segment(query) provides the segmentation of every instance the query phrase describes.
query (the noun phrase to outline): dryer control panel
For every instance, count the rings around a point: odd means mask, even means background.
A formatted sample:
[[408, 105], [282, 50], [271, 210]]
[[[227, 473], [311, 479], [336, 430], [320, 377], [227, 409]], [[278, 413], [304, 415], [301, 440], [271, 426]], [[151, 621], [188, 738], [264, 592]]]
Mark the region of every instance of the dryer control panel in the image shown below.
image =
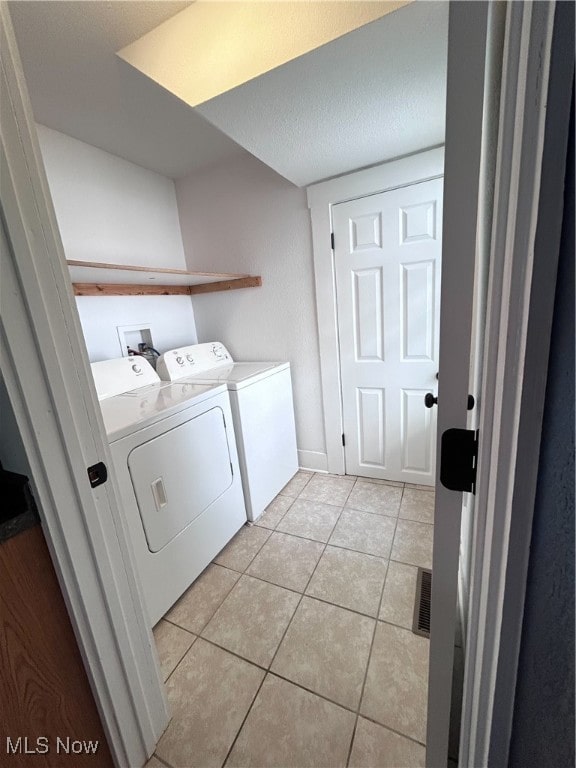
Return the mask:
[[130, 356], [128, 357], [116, 358], [92, 363], [91, 368], [99, 401], [100, 400], [155, 383], [159, 383], [161, 380], [148, 361], [143, 356]]
[[156, 369], [162, 380], [173, 381], [181, 378], [200, 374], [219, 366], [233, 362], [231, 355], [221, 342], [208, 342], [175, 349], [166, 352], [158, 358]]

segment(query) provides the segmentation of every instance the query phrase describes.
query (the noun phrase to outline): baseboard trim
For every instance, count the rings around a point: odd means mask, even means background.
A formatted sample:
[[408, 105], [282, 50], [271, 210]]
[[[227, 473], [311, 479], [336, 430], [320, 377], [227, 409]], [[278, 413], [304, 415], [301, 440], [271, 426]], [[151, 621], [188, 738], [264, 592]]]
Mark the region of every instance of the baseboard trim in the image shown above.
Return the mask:
[[328, 458], [326, 453], [313, 451], [298, 450], [298, 461], [301, 469], [324, 472], [328, 472]]

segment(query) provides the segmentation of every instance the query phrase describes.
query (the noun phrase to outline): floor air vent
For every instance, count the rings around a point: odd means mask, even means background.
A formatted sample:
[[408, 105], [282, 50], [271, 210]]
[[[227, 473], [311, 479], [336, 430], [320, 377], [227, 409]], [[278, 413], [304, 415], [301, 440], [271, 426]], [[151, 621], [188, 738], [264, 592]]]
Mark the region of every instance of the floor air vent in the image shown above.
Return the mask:
[[419, 568], [417, 575], [416, 594], [412, 632], [418, 635], [429, 638], [430, 634], [431, 596], [432, 572], [428, 569]]

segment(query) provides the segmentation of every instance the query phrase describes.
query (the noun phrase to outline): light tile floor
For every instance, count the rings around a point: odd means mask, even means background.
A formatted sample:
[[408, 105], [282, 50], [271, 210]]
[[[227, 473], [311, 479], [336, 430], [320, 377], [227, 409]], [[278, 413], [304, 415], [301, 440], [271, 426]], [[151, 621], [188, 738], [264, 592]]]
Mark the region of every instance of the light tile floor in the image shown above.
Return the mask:
[[258, 767], [283, 768], [417, 768], [424, 765], [429, 641], [411, 632], [417, 567], [431, 567], [434, 495], [424, 487], [299, 471], [253, 526], [245, 526], [155, 628], [154, 632], [173, 717], [148, 765], [152, 768]]

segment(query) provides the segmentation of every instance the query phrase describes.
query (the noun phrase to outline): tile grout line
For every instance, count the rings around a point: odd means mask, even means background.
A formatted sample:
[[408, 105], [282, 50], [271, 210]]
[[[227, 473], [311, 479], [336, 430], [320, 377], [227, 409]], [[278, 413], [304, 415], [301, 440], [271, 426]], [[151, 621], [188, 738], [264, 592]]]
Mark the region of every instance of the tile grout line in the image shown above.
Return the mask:
[[[232, 650], [210, 638], [199, 635], [195, 639], [195, 641], [200, 639], [213, 646], [228, 653], [242, 661], [256, 667], [266, 673], [272, 674], [316, 695], [353, 713], [356, 713], [358, 708], [354, 708], [332, 699], [300, 683], [293, 681], [276, 671], [272, 671], [269, 667], [255, 661]], [[367, 618], [378, 623], [389, 625], [407, 632], [412, 631], [408, 628], [376, 617], [349, 611], [363, 618]], [[319, 602], [348, 611], [349, 609], [324, 601], [309, 595], [301, 594], [301, 598], [306, 597], [311, 600]], [[366, 719], [372, 719], [368, 715]], [[284, 634], [280, 643], [284, 638]]]
[[399, 731], [374, 719], [374, 718], [367, 715], [358, 713], [358, 717], [362, 717], [362, 718], [391, 732], [409, 741], [422, 747], [426, 748], [426, 743], [419, 741], [413, 737]]
[[[283, 496], [283, 498], [291, 498], [291, 503], [287, 508], [281, 515], [281, 517], [277, 524], [278, 526], [290, 510], [297, 498], [287, 497], [289, 496]], [[273, 532], [276, 531], [276, 527], [272, 528], [259, 524], [258, 520], [262, 518], [266, 513], [269, 507], [267, 507], [257, 520], [253, 524], [258, 527], [270, 530]], [[270, 504], [271, 504], [279, 497], [277, 495]]]
[[[268, 537], [267, 537], [246, 567], [244, 571], [240, 572], [226, 566], [223, 566], [213, 560], [209, 565], [219, 565], [220, 567], [224, 567], [235, 573], [240, 573], [239, 577], [226, 594], [223, 599], [211, 615], [200, 632], [192, 634], [196, 635], [195, 639], [184, 655], [180, 659], [168, 677], [164, 682], [165, 686], [185, 657], [194, 645], [196, 641], [200, 637], [205, 640], [202, 634], [221, 606], [241, 579], [242, 575], [245, 575], [246, 570], [266, 543], [271, 535], [271, 531]], [[180, 625], [163, 617], [163, 619], [176, 626], [190, 633], [191, 631]], [[244, 526], [240, 529], [243, 530]]]
[[[271, 668], [274, 661], [296, 613], [303, 599], [306, 595], [306, 592], [312, 580], [320, 562], [327, 548], [329, 539], [338, 523], [344, 509], [344, 504], [340, 509], [340, 513], [334, 524], [326, 542], [319, 542], [323, 544], [322, 552], [315, 565], [313, 570], [304, 587], [299, 601], [297, 606], [277, 648], [275, 653], [270, 663], [269, 668]], [[352, 486], [346, 498], [347, 499], [354, 486]]]
[[[171, 676], [172, 676], [184, 658], [191, 649], [206, 627], [213, 617], [220, 606], [228, 596], [240, 579], [240, 576], [224, 597], [221, 602], [210, 616], [210, 617], [198, 633], [192, 631], [184, 627], [169, 619], [163, 618], [167, 622], [194, 635], [196, 637], [186, 652], [180, 659], [164, 683], [165, 685]], [[234, 573], [238, 573], [237, 571], [233, 571]], [[210, 564], [214, 564], [212, 561]]]
[[[164, 685], [166, 685], [180, 664], [191, 649], [194, 645], [199, 637], [199, 635], [195, 635], [193, 640], [190, 646], [180, 658], [168, 676], [163, 682]], [[178, 626], [177, 624], [173, 626]]]
[[[356, 709], [330, 698], [325, 695], [303, 685], [288, 678], [276, 671], [268, 670], [267, 674], [278, 678], [337, 707], [346, 711], [353, 715], [359, 714]], [[421, 746], [425, 746], [425, 744], [412, 737], [394, 729], [390, 726], [382, 723], [370, 716], [362, 714], [361, 717], [392, 732], [397, 734]]]
[[235, 539], [232, 539], [226, 546], [211, 562], [211, 564], [219, 565], [227, 568], [241, 574], [241, 575], [245, 574], [247, 569], [266, 543], [272, 534], [272, 530], [262, 527], [254, 525], [247, 520], [240, 530], [236, 533], [234, 538], [244, 529], [249, 530], [256, 528], [262, 531], [267, 531], [270, 533], [258, 548], [244, 569], [240, 571], [222, 564], [217, 561], [217, 559], [224, 550]]
[[[375, 637], [378, 624], [378, 617], [380, 613], [382, 600], [390, 562], [389, 556], [387, 565], [386, 574], [382, 585], [373, 632], [361, 689], [357, 707], [355, 713], [355, 718], [353, 730], [346, 761], [346, 768], [349, 766], [357, 730], [360, 709], [363, 697], [369, 668], [370, 664]], [[397, 516], [390, 547], [390, 556], [391, 554], [397, 524], [398, 516]], [[402, 492], [398, 509], [399, 516], [401, 503], [404, 489], [402, 485]]]
[[347, 755], [345, 766], [348, 768], [350, 763], [353, 747], [355, 741], [358, 722], [359, 716], [357, 712], [355, 714], [354, 725], [352, 730], [352, 734], [348, 750]]
[[[277, 652], [292, 621], [292, 619], [297, 610], [303, 596], [301, 596], [289, 622], [284, 632], [276, 650], [268, 666], [264, 671], [264, 675], [253, 699], [252, 700], [234, 738], [223, 762], [222, 767], [226, 766], [228, 760], [241, 733], [245, 723], [251, 712], [254, 704], [266, 679]], [[314, 475], [312, 475], [304, 485], [302, 489], [304, 489]], [[272, 534], [276, 529], [275, 527], [266, 541], [268, 541]], [[286, 514], [296, 499], [294, 500], [286, 511]], [[247, 567], [248, 568], [255, 558], [256, 554]]]
[[205, 642], [235, 657], [240, 660], [253, 666], [259, 669], [265, 673], [268, 672], [268, 668], [260, 663], [241, 655], [237, 652], [230, 649], [222, 645], [216, 641], [208, 638], [200, 636], [199, 638]]
[[[398, 624], [386, 619], [382, 619], [377, 615], [362, 613], [351, 608], [334, 603], [314, 595], [308, 594], [287, 588], [265, 580], [255, 576], [250, 577], [281, 588], [300, 596], [300, 598], [306, 597], [311, 600], [335, 607], [349, 612], [362, 618], [367, 618], [380, 623], [389, 625], [405, 631], [410, 632], [410, 628], [400, 624]], [[218, 648], [227, 652], [241, 660], [251, 664], [266, 672], [270, 671], [269, 668], [220, 644], [216, 641], [201, 634], [194, 634], [177, 624], [172, 625], [186, 631], [195, 637], [191, 645], [181, 658], [178, 663], [165, 682], [166, 683], [176, 670], [176, 668], [187, 654], [198, 639], [201, 639]], [[385, 581], [384, 579], [378, 610], [380, 610], [382, 597], [385, 586]], [[288, 678], [284, 678], [280, 673], [274, 672], [277, 676], [288, 680]], [[334, 703], [349, 709], [347, 706], [334, 701]], [[297, 683], [293, 683], [307, 690], [305, 686]], [[387, 567], [387, 572], [385, 580], [388, 574], [388, 564]], [[351, 712], [355, 712], [355, 709], [350, 709]], [[332, 700], [324, 696], [328, 701]], [[301, 601], [299, 600], [297, 608]], [[312, 576], [315, 574], [313, 570]], [[316, 693], [314, 690], [310, 692]], [[323, 694], [316, 694], [321, 696]]]
[[[275, 658], [279, 648], [282, 643], [294, 616], [302, 600], [303, 594], [300, 598], [281, 638], [277, 648], [267, 668], [264, 668], [264, 675], [256, 693], [236, 734], [232, 742], [222, 766], [226, 766], [226, 765], [248, 717], [251, 712], [257, 697], [267, 677], [270, 672], [270, 668]], [[306, 483], [304, 487], [308, 484]]]
[[170, 619], [163, 617], [154, 627], [153, 630], [158, 626], [161, 621], [171, 624], [171, 625], [180, 629], [196, 637], [199, 635], [195, 632], [181, 625]]
[[[348, 606], [337, 603], [310, 593], [300, 591], [277, 583], [252, 574], [247, 575], [263, 582], [311, 599], [315, 600], [322, 603], [346, 610], [361, 617], [374, 619], [378, 617], [374, 614], [366, 613]], [[347, 550], [362, 555], [366, 554], [367, 557], [374, 557], [386, 564], [386, 570], [387, 572], [389, 561], [385, 558], [381, 558], [352, 550]], [[309, 583], [316, 570], [316, 565], [311, 576], [306, 585], [305, 589], [309, 588]], [[321, 559], [327, 547], [332, 545], [326, 544], [319, 559]]]
[[[269, 674], [273, 674], [271, 668], [289, 629], [305, 595], [305, 592], [308, 587], [328, 544], [326, 542], [323, 549], [309, 578], [306, 583], [293, 613], [285, 629], [269, 664], [261, 684], [256, 695], [252, 701], [244, 719], [234, 739], [222, 765], [225, 766], [236, 743], [247, 719], [251, 711], [257, 696], [264, 682]], [[332, 531], [333, 531], [345, 507], [341, 507], [340, 514], [334, 524]], [[311, 475], [311, 477], [303, 487], [301, 493], [308, 484], [314, 475]], [[354, 486], [353, 484], [348, 494], [347, 499]], [[299, 498], [299, 494], [296, 498]]]
[[[330, 698], [327, 696], [290, 679], [280, 673], [244, 657], [235, 652], [228, 649], [209, 639], [201, 637], [197, 638], [245, 663], [258, 669], [264, 673], [263, 680], [259, 687], [260, 688], [266, 677], [270, 675], [289, 683], [294, 686], [352, 714], [357, 714], [357, 709]], [[362, 717], [395, 733], [420, 745], [425, 746], [423, 743], [389, 726], [382, 723], [368, 715], [362, 715]], [[238, 733], [243, 728], [241, 724]]]
[[345, 509], [349, 511], [361, 512], [361, 513], [373, 515], [377, 517], [384, 517], [399, 518], [399, 512], [395, 515], [384, 512], [376, 512], [372, 510], [364, 509], [359, 509], [358, 506], [355, 507], [349, 506]]
[[[389, 726], [389, 725], [382, 723], [369, 716], [363, 715], [361, 716], [365, 718], [415, 743], [418, 744], [426, 749], [426, 743], [418, 740]], [[411, 632], [410, 629], [386, 620], [378, 618], [377, 622], [380, 622], [387, 625], [397, 627], [402, 630], [409, 632]], [[425, 567], [423, 566], [415, 566], [409, 563], [402, 563], [413, 567]], [[401, 561], [393, 560], [391, 557], [390, 562], [403, 562]], [[395, 531], [392, 544], [393, 549], [396, 530]], [[382, 602], [379, 609], [379, 617], [382, 607]], [[402, 494], [401, 502], [404, 496], [405, 487]], [[387, 573], [384, 588], [385, 589], [388, 572]], [[399, 517], [397, 522], [404, 518]], [[383, 600], [384, 590], [383, 591], [381, 600]], [[432, 529], [435, 524], [431, 524]], [[370, 657], [372, 654], [372, 649], [371, 651]]]
[[[386, 580], [388, 576], [390, 562], [398, 562], [415, 568], [422, 567], [411, 563], [405, 563], [387, 558], [353, 549], [349, 547], [345, 547], [327, 542], [321, 542], [292, 534], [285, 533], [282, 535], [291, 536], [308, 541], [312, 541], [324, 545], [322, 552], [310, 577], [307, 582], [303, 592], [272, 582], [259, 576], [247, 573], [248, 569], [269, 540], [274, 532], [279, 532], [271, 528], [271, 533], [254, 556], [244, 571], [240, 572], [227, 566], [214, 563], [210, 563], [239, 575], [237, 581], [232, 585], [199, 632], [195, 632], [171, 619], [163, 617], [163, 620], [191, 634], [194, 638], [190, 646], [187, 650], [181, 657], [164, 682], [166, 684], [195, 642], [200, 637], [206, 640], [202, 634], [218, 610], [237, 584], [242, 576], [246, 575], [272, 585], [300, 595], [301, 596], [296, 609], [299, 607], [302, 597], [306, 596], [320, 602], [347, 610], [357, 615], [369, 618], [404, 629], [409, 629], [402, 625], [389, 621], [381, 619], [379, 615], [381, 608], [381, 603], [385, 586]], [[378, 613], [374, 615], [363, 613], [347, 606], [343, 606], [317, 596], [305, 594], [307, 590], [319, 563], [328, 546], [331, 546], [375, 558], [386, 562], [386, 575], [379, 603]], [[345, 508], [341, 507], [341, 512], [331, 532], [333, 532]], [[238, 658], [254, 663], [250, 660], [238, 654]], [[392, 540], [392, 547], [396, 529], [396, 525]], [[214, 642], [217, 647], [225, 649]], [[353, 486], [349, 493], [352, 493]], [[396, 518], [397, 522], [400, 518]]]
[[[362, 703], [365, 691], [375, 640], [376, 634], [378, 627], [378, 618], [380, 615], [385, 587], [388, 576], [390, 559], [389, 560], [385, 578], [382, 587], [371, 641], [364, 677], [356, 711], [356, 717], [354, 726], [352, 739], [350, 745], [347, 759], [346, 766], [348, 768], [352, 753]], [[390, 556], [392, 553], [399, 517], [397, 517], [390, 549]], [[398, 510], [399, 514], [401, 506], [405, 488], [403, 485]]]
[[[358, 549], [355, 549], [351, 546], [346, 546], [342, 544], [338, 544], [331, 541], [325, 542], [319, 541], [319, 540], [306, 537], [293, 533], [288, 533], [274, 529], [267, 529], [273, 533], [275, 532], [301, 539], [306, 541], [310, 541], [321, 544], [325, 544], [329, 546], [366, 555], [372, 557], [388, 560], [401, 564], [417, 568], [429, 568], [429, 566], [406, 561], [391, 557], [387, 557]], [[244, 572], [236, 570], [228, 566], [217, 563], [215, 564], [221, 567], [231, 571], [242, 576]], [[392, 518], [392, 516], [384, 516], [398, 521], [402, 518]], [[343, 508], [342, 512], [349, 511]], [[433, 524], [425, 524], [429, 525], [433, 528]]]
[[[223, 603], [238, 583], [244, 574], [252, 578], [256, 578], [266, 583], [269, 583], [297, 594], [304, 594], [295, 590], [274, 583], [248, 573], [248, 570], [256, 558], [275, 532], [283, 533], [283, 535], [294, 536], [294, 534], [285, 533], [281, 531], [277, 531], [277, 528], [269, 529], [262, 526], [257, 526], [265, 530], [269, 531], [269, 535], [251, 559], [243, 571], [239, 571], [226, 565], [216, 562], [215, 558], [209, 565], [215, 565], [230, 571], [240, 576], [227, 592], [222, 600], [206, 622], [200, 632], [196, 633], [172, 620], [162, 617], [162, 619], [198, 637], [202, 637], [202, 634]], [[325, 545], [320, 558], [325, 550], [327, 543], [321, 542], [301, 536], [294, 537], [308, 541], [312, 541]], [[301, 493], [315, 474], [312, 472], [310, 477], [303, 487]], [[292, 505], [286, 510], [281, 519], [277, 524], [277, 526], [288, 512]], [[299, 497], [295, 497], [292, 502], [293, 503]], [[305, 589], [307, 588], [309, 581], [306, 584]], [[337, 520], [334, 526], [335, 527]]]
[[[269, 540], [274, 532], [284, 533], [286, 535], [310, 541], [316, 540], [295, 534], [278, 531], [277, 527], [288, 513], [293, 504], [301, 495], [316, 473], [311, 473], [310, 477], [304, 485], [297, 496], [293, 498], [291, 503], [277, 523], [275, 528], [267, 529], [263, 526], [258, 526], [265, 530], [269, 530], [270, 534], [257, 550], [242, 572], [228, 566], [212, 561], [213, 564], [231, 571], [239, 575], [237, 580], [211, 615], [201, 631], [202, 633], [239, 581], [243, 574], [286, 590], [301, 595], [299, 600], [268, 667], [264, 667], [204, 637], [199, 633], [193, 633], [187, 628], [181, 626], [172, 620], [163, 619], [169, 623], [176, 626], [194, 636], [194, 639], [189, 649], [185, 652], [168, 677], [165, 682], [166, 684], [184, 658], [194, 645], [199, 637], [210, 644], [263, 671], [264, 676], [241, 724], [223, 763], [225, 765], [240, 734], [248, 716], [268, 674], [273, 675], [297, 687], [321, 698], [345, 710], [356, 714], [356, 719], [349, 748], [348, 757], [349, 762], [354, 741], [358, 719], [366, 682], [368, 670], [370, 664], [378, 621], [396, 626], [406, 631], [406, 627], [379, 619], [385, 586], [389, 571], [389, 565], [392, 558], [384, 558], [380, 556], [355, 550], [349, 547], [340, 547], [336, 544], [331, 546], [363, 554], [369, 557], [373, 557], [381, 561], [387, 561], [386, 574], [382, 588], [376, 616], [371, 616], [320, 598], [305, 594], [308, 587], [329, 544], [329, 540], [345, 510], [348, 499], [360, 478], [356, 477], [349, 491], [343, 504], [340, 508], [340, 512], [333, 526], [327, 542], [316, 542], [323, 545], [323, 549], [309, 578], [301, 593], [296, 590], [269, 582], [265, 579], [247, 573], [248, 569]], [[281, 675], [271, 671], [271, 667], [277, 655], [304, 597], [349, 611], [354, 614], [374, 620], [375, 625], [360, 697], [358, 707], [354, 710], [304, 686]], [[422, 743], [385, 725], [370, 717], [366, 717], [366, 719], [418, 744], [422, 745]], [[394, 517], [396, 521], [394, 528], [390, 553], [391, 554], [398, 525], [400, 508], [405, 488], [403, 485], [398, 514], [396, 516], [384, 515], [386, 517]], [[154, 755], [158, 759], [168, 767], [168, 763]], [[413, 567], [418, 567], [411, 563], [405, 563]], [[377, 513], [370, 513], [381, 516]]]
[[[238, 578], [226, 593], [220, 603], [216, 608], [210, 615], [210, 616], [198, 634], [199, 637], [201, 634], [212, 619], [222, 603], [225, 601], [240, 580], [242, 574], [239, 574]], [[240, 573], [232, 569], [228, 569], [235, 573]], [[218, 567], [223, 567], [222, 565]], [[215, 563], [211, 563], [215, 565]]]
[[267, 677], [267, 673], [265, 670], [262, 679], [248, 708], [245, 716], [242, 721], [226, 755], [224, 760], [222, 763], [222, 768], [226, 765], [229, 758], [238, 739], [240, 734], [256, 700], [265, 681]]
[[[303, 600], [307, 590], [312, 580], [320, 562], [328, 546], [328, 542], [334, 531], [343, 513], [347, 501], [357, 481], [357, 478], [352, 485], [344, 501], [337, 519], [334, 524], [325, 544], [321, 554], [305, 586], [301, 597], [294, 613], [278, 646], [270, 665], [270, 670], [283, 642], [295, 616]], [[350, 749], [353, 741], [353, 733], [352, 735], [350, 745]], [[290, 683], [295, 684], [294, 681], [289, 680]], [[302, 686], [297, 686], [306, 690], [308, 690]], [[337, 702], [331, 702], [335, 704]]]
[[[173, 766], [167, 762], [167, 761], [160, 757], [154, 752], [150, 759], [153, 757], [164, 766], [166, 766], [166, 768], [173, 768]], [[146, 766], [143, 767], [146, 768]]]

